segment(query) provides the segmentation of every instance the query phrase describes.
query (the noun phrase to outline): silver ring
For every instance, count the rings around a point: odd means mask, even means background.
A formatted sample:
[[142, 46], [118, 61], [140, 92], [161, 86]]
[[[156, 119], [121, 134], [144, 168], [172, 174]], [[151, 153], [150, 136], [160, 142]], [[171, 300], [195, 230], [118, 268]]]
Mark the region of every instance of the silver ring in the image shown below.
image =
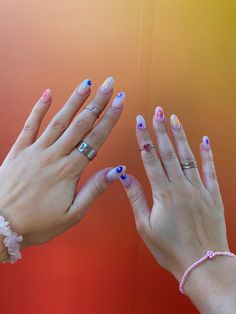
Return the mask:
[[184, 170], [194, 168], [198, 168], [197, 163], [196, 161], [189, 161], [191, 162], [186, 162], [182, 164], [181, 163], [181, 168]]
[[100, 117], [100, 113], [101, 113], [100, 109], [94, 106], [95, 107], [91, 107], [93, 108], [86, 106], [88, 107], [83, 108], [89, 110], [97, 116], [98, 119]]
[[90, 146], [90, 145], [83, 141], [81, 142], [80, 142], [78, 146], [76, 148], [79, 152], [89, 159], [90, 161], [94, 159], [97, 154], [96, 150]]

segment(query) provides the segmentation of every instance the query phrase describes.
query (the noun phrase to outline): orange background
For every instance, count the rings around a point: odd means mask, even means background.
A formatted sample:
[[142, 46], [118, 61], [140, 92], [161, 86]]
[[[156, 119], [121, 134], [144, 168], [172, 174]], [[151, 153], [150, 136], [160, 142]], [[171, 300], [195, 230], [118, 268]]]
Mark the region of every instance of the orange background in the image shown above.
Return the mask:
[[[236, 66], [236, 44], [235, 37], [236, 5], [234, 0], [117, 0], [94, 0], [90, 1], [74, 0], [0, 0], [0, 79], [1, 83], [0, 130], [1, 155], [2, 161], [13, 143], [34, 103], [46, 87], [53, 89], [53, 106], [45, 121], [44, 126], [62, 105], [75, 86], [84, 78], [92, 78], [94, 90], [105, 77], [112, 75], [116, 78], [115, 91], [125, 90], [127, 94], [125, 111], [119, 124], [95, 160], [86, 171], [83, 180], [100, 168], [125, 163], [129, 171], [137, 176], [143, 183], [147, 191], [149, 187], [143, 170], [134, 135], [135, 114], [142, 113], [150, 123], [156, 103], [165, 107], [166, 114], [177, 113], [184, 125], [198, 160], [198, 146], [203, 134], [209, 135], [215, 152], [215, 158], [225, 204], [229, 235], [232, 251], [236, 251], [236, 219], [234, 189], [236, 148], [235, 144]], [[119, 184], [115, 183], [97, 202], [79, 225], [60, 237], [40, 247], [27, 248], [23, 253], [24, 259], [15, 265], [0, 265], [0, 312], [4, 314], [66, 314], [150, 314], [197, 313], [187, 298], [179, 294], [177, 283], [172, 276], [160, 268], [137, 235], [130, 206]]]

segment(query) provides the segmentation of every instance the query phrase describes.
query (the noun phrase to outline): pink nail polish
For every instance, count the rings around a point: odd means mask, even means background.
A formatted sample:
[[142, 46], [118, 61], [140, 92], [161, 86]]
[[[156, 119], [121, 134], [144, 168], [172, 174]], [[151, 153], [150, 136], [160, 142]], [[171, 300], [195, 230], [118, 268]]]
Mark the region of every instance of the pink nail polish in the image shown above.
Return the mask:
[[83, 96], [87, 94], [90, 88], [91, 84], [91, 80], [87, 79], [83, 81], [80, 85], [77, 90], [77, 93], [81, 96]]
[[146, 123], [144, 117], [142, 115], [138, 115], [136, 118], [136, 125], [138, 129], [146, 129]]
[[101, 90], [103, 94], [109, 94], [112, 90], [114, 83], [115, 82], [113, 77], [108, 77], [103, 83], [101, 87]]
[[51, 97], [51, 90], [50, 89], [46, 89], [41, 97], [41, 101], [45, 104], [47, 104]]
[[113, 101], [112, 103], [112, 107], [117, 109], [121, 107], [122, 103], [123, 103], [126, 96], [127, 95], [123, 92], [120, 92]]
[[181, 128], [181, 124], [177, 116], [178, 115], [173, 114], [172, 116], [171, 114], [170, 121], [172, 126], [175, 130], [179, 130]]
[[158, 106], [157, 106], [155, 110], [155, 120], [159, 122], [163, 122], [165, 119], [164, 111], [162, 107]]
[[118, 166], [108, 171], [106, 175], [106, 179], [110, 182], [114, 181], [120, 177], [124, 172], [125, 174], [126, 167], [122, 165], [123, 166]]
[[202, 142], [203, 146], [206, 150], [210, 150], [210, 141], [208, 137], [209, 136], [203, 136]]
[[132, 182], [131, 177], [127, 174], [125, 173], [120, 176], [120, 181], [125, 188], [128, 188], [126, 187], [130, 186], [131, 182]]

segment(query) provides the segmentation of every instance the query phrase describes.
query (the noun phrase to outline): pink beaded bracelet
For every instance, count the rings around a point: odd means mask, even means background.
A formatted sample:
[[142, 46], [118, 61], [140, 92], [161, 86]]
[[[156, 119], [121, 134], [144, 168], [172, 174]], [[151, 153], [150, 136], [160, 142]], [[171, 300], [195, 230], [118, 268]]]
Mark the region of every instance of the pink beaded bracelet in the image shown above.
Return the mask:
[[187, 269], [184, 273], [181, 280], [179, 285], [179, 289], [182, 294], [186, 294], [184, 292], [184, 285], [187, 279], [187, 278], [192, 271], [201, 264], [205, 262], [206, 260], [211, 259], [217, 256], [223, 256], [236, 257], [236, 255], [230, 252], [219, 252], [207, 251], [206, 255], [202, 257], [202, 258], [195, 262], [188, 268]]

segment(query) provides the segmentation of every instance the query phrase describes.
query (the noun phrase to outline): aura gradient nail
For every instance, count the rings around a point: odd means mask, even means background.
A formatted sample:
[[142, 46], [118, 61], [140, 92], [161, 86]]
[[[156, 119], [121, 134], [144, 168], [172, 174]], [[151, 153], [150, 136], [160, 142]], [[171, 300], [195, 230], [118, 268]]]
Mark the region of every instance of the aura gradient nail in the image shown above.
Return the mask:
[[120, 181], [124, 187], [126, 187], [130, 186], [130, 185], [132, 181], [130, 176], [126, 173], [125, 173], [121, 175], [119, 179], [120, 179]]
[[172, 114], [174, 115], [171, 115], [170, 119], [171, 125], [173, 128], [173, 129], [178, 130], [181, 128], [181, 124], [177, 116], [178, 115]]
[[123, 103], [126, 96], [127, 95], [123, 92], [120, 92], [113, 101], [112, 103], [112, 107], [117, 109], [121, 107], [122, 103]]
[[45, 104], [47, 104], [51, 97], [51, 93], [52, 94], [50, 89], [46, 89], [41, 97], [41, 101]]
[[158, 106], [157, 106], [155, 110], [155, 116], [154, 116], [156, 121], [161, 122], [163, 122], [165, 119], [164, 111], [162, 107]]
[[101, 90], [103, 94], [109, 94], [112, 90], [114, 83], [115, 82], [113, 77], [108, 77], [103, 83], [101, 87]]
[[138, 129], [146, 129], [146, 123], [144, 117], [142, 115], [138, 115], [136, 118], [136, 125]]
[[77, 93], [81, 96], [83, 96], [87, 94], [89, 90], [92, 83], [91, 80], [87, 79], [83, 81], [79, 86], [77, 90]]
[[202, 142], [203, 146], [206, 150], [210, 150], [210, 141], [208, 136], [203, 136]]
[[106, 179], [110, 182], [111, 182], [117, 179], [124, 173], [125, 173], [126, 169], [126, 166], [122, 165], [123, 166], [118, 166], [110, 170], [106, 173]]

